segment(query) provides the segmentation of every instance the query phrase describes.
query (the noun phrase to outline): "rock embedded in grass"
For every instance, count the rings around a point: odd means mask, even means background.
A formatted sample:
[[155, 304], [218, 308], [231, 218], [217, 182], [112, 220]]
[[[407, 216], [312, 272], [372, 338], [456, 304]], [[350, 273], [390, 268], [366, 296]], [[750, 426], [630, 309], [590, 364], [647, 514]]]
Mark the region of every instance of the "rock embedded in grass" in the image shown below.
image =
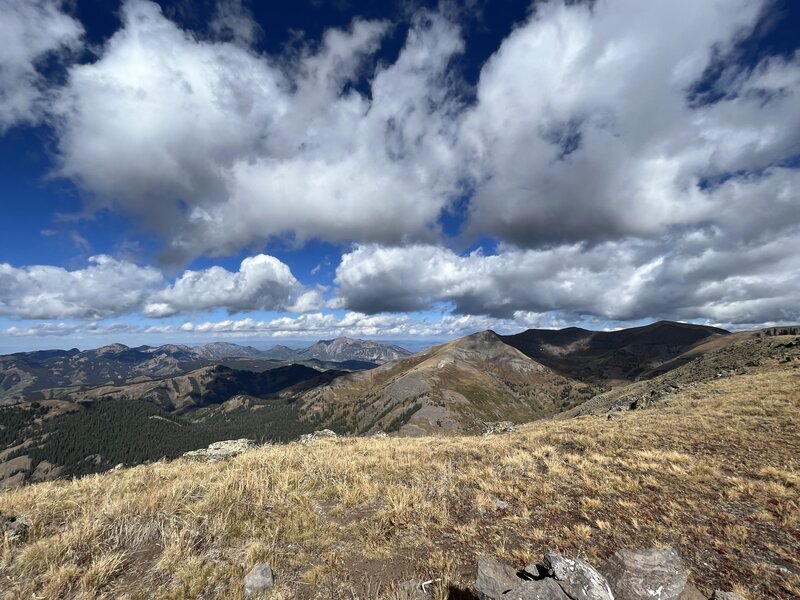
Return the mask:
[[549, 568], [548, 574], [555, 579], [567, 595], [574, 600], [614, 600], [614, 595], [608, 582], [597, 570], [587, 563], [579, 559], [565, 557], [557, 554], [546, 554], [544, 558], [545, 565]]
[[268, 564], [262, 562], [255, 565], [247, 574], [244, 578], [244, 586], [245, 598], [250, 598], [259, 593], [273, 586], [274, 582], [273, 572], [271, 568]]
[[493, 600], [502, 596], [504, 593], [518, 585], [521, 581], [513, 568], [489, 557], [478, 557], [478, 568], [476, 581], [474, 587], [479, 600]]
[[630, 550], [620, 549], [598, 570], [604, 575], [610, 586], [616, 600], [685, 600], [693, 588], [687, 588], [688, 580], [685, 567], [678, 551], [672, 547], [667, 549]]
[[478, 572], [474, 588], [479, 600], [570, 600], [555, 580], [551, 579], [532, 580], [523, 578], [512, 568], [493, 559], [485, 557], [478, 557]]
[[212, 443], [205, 449], [196, 450], [184, 453], [182, 457], [197, 460], [213, 462], [237, 456], [245, 451], [256, 447], [255, 441], [248, 439], [236, 439], [216, 442]]
[[0, 538], [5, 538], [8, 542], [25, 541], [28, 535], [29, 527], [28, 523], [22, 518], [10, 515], [4, 515], [0, 513]]
[[303, 434], [299, 439], [300, 444], [309, 445], [322, 440], [338, 438], [338, 434], [333, 431], [329, 429], [324, 429], [308, 434]]

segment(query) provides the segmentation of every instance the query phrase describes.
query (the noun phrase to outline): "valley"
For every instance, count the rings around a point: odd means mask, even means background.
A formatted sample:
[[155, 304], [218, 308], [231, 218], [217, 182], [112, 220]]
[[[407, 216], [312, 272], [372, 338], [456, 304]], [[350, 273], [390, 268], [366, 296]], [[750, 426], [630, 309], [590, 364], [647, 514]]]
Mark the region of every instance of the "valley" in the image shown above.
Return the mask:
[[[562, 330], [529, 330], [513, 336], [500, 336], [491, 331], [479, 332], [412, 355], [396, 347], [349, 339], [321, 341], [304, 349], [274, 348], [268, 351], [224, 342], [195, 347], [173, 345], [131, 348], [118, 344], [90, 351], [45, 351], [0, 357], [5, 386], [0, 415], [0, 488], [13, 488], [21, 484], [109, 470], [119, 464], [129, 465], [175, 457], [219, 440], [246, 438], [261, 442], [287, 442], [324, 427], [345, 435], [448, 436], [482, 433], [488, 423], [509, 421], [517, 424], [546, 419], [562, 419], [589, 414], [606, 414], [654, 405], [686, 387], [719, 377], [750, 372], [766, 360], [797, 355], [795, 342], [760, 332], [730, 333], [714, 328], [662, 321], [649, 326], [612, 332], [595, 332], [573, 328]], [[290, 352], [298, 359], [276, 359]]]
[[[553, 417], [517, 425], [516, 431], [480, 436], [458, 430], [415, 436], [413, 415], [395, 434], [324, 437], [305, 443], [263, 444], [220, 462], [181, 458], [121, 468], [88, 477], [28, 485], [0, 493], [0, 514], [22, 519], [28, 528], [0, 549], [3, 597], [190, 598], [242, 598], [242, 580], [255, 564], [268, 563], [275, 574], [274, 586], [260, 597], [278, 599], [351, 598], [357, 600], [408, 600], [403, 582], [431, 582], [431, 599], [473, 598], [478, 556], [488, 556], [519, 569], [554, 551], [600, 565], [620, 548], [677, 547], [699, 594], [708, 599], [715, 589], [736, 590], [749, 600], [791, 599], [800, 595], [800, 479], [800, 334], [776, 335], [763, 331], [706, 336], [671, 362], [676, 366], [652, 377], [615, 385]], [[297, 396], [288, 422], [303, 423], [314, 402], [307, 395], [330, 387], [340, 402], [360, 408], [350, 413], [371, 422], [374, 417], [350, 390], [371, 375], [378, 401], [414, 402], [422, 381], [428, 397], [443, 399], [467, 377], [477, 386], [498, 385], [497, 402], [524, 412], [540, 405], [533, 383], [558, 391], [569, 378], [534, 362], [485, 331], [370, 371], [344, 375]], [[227, 415], [232, 439], [239, 424], [276, 412], [281, 393], [273, 400], [239, 396], [174, 417], [150, 402], [126, 400], [155, 426], [180, 430], [179, 419], [212, 420]], [[496, 417], [467, 393], [453, 405], [470, 406], [471, 416]], [[489, 378], [469, 372], [487, 360], [499, 367]], [[113, 407], [115, 402], [89, 402], [85, 412]], [[114, 419], [98, 412], [105, 427]]]

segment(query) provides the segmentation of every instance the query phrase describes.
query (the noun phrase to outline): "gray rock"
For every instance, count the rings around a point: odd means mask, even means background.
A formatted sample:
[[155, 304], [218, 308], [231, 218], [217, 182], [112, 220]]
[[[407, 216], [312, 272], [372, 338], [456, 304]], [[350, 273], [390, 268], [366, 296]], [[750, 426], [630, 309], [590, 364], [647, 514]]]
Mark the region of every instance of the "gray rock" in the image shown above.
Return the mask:
[[541, 579], [549, 576], [548, 568], [542, 565], [532, 563], [524, 567], [523, 572], [528, 576], [527, 579]]
[[274, 582], [273, 573], [271, 567], [267, 564], [262, 562], [255, 565], [247, 574], [244, 578], [244, 585], [245, 597], [249, 598], [258, 593], [273, 586]]
[[477, 575], [474, 587], [479, 600], [496, 600], [500, 598], [505, 598], [504, 593], [518, 586], [522, 581], [517, 575], [514, 569], [491, 558], [481, 556], [478, 559], [478, 566]]
[[218, 461], [236, 456], [256, 446], [254, 440], [244, 439], [239, 439], [235, 440], [229, 440], [211, 443], [206, 449], [196, 450], [184, 453], [183, 457], [196, 460], [209, 461]]
[[299, 439], [300, 444], [309, 445], [315, 443], [322, 440], [329, 439], [337, 438], [338, 436], [335, 432], [329, 429], [323, 429], [309, 434], [303, 434]]
[[671, 549], [654, 549], [634, 551], [628, 550], [620, 550], [599, 569], [600, 573], [605, 576], [616, 600], [679, 600], [687, 586], [687, 574], [678, 550]]
[[727, 592], [720, 590], [716, 590], [713, 594], [711, 600], [745, 600], [745, 598], [738, 594], [734, 592]]
[[21, 541], [26, 541], [29, 530], [29, 524], [22, 518], [10, 515], [4, 515], [0, 513], [0, 538], [5, 538], [8, 542]]
[[614, 595], [609, 584], [601, 574], [587, 563], [579, 559], [565, 557], [557, 554], [545, 554], [544, 563], [549, 569], [549, 575], [555, 579], [566, 594], [574, 600], [614, 600]]
[[[681, 593], [680, 600], [707, 600], [705, 595], [700, 592], [690, 581], [684, 589], [685, 590]], [[738, 600], [736, 599], [727, 599], [730, 600]]]
[[554, 579], [545, 578], [541, 580], [523, 581], [518, 585], [503, 595], [499, 597], [503, 600], [571, 600]]

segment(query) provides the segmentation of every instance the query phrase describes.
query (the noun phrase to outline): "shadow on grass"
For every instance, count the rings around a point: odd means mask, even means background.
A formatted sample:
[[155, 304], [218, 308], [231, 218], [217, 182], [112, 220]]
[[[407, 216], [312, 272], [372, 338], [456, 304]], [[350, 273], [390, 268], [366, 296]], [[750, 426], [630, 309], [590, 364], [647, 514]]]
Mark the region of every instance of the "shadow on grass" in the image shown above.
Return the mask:
[[478, 597], [470, 590], [451, 585], [448, 589], [448, 600], [478, 600]]

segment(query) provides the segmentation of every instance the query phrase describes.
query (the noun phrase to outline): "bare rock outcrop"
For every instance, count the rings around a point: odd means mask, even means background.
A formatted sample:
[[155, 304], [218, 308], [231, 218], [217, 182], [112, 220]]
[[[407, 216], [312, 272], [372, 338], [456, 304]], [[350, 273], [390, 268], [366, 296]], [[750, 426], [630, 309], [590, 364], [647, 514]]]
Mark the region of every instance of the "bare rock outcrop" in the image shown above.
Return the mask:
[[309, 445], [324, 440], [338, 438], [338, 434], [328, 428], [311, 433], [302, 435], [298, 440], [300, 444]]
[[183, 453], [183, 457], [195, 460], [206, 461], [212, 462], [234, 457], [257, 446], [253, 440], [245, 439], [238, 439], [215, 442], [211, 444], [206, 448]]
[[[542, 565], [531, 564], [518, 571], [510, 566], [488, 557], [479, 557], [477, 574], [474, 589], [479, 600], [705, 600], [705, 596], [689, 581], [680, 553], [675, 549], [620, 550], [598, 570], [582, 560], [557, 554], [546, 554]], [[741, 596], [730, 592], [716, 591], [711, 600], [744, 600]]]
[[687, 587], [688, 579], [685, 567], [678, 551], [672, 547], [668, 549], [619, 550], [599, 569], [610, 585], [617, 600], [637, 600], [645, 598], [654, 598], [660, 600], [679, 600]]

